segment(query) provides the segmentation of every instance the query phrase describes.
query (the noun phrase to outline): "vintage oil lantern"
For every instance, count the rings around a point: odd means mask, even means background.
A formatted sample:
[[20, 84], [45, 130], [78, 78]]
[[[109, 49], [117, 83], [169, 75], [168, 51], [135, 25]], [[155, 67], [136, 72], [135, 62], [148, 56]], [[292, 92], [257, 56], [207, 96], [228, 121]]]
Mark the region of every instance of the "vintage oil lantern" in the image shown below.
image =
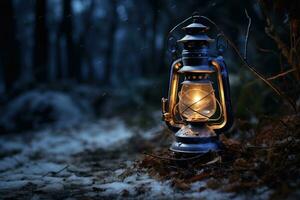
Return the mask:
[[216, 151], [220, 150], [221, 146], [218, 135], [231, 127], [233, 119], [232, 114], [228, 73], [226, 65], [220, 51], [211, 49], [210, 44], [214, 42], [207, 34], [209, 27], [201, 24], [201, 17], [193, 16], [191, 24], [183, 28], [185, 36], [176, 42], [182, 45], [183, 50], [180, 58], [174, 61], [171, 66], [168, 98], [162, 98], [162, 107], [163, 119], [171, 130], [175, 132], [175, 141], [169, 149], [175, 152], [186, 153], [205, 153], [211, 151]]

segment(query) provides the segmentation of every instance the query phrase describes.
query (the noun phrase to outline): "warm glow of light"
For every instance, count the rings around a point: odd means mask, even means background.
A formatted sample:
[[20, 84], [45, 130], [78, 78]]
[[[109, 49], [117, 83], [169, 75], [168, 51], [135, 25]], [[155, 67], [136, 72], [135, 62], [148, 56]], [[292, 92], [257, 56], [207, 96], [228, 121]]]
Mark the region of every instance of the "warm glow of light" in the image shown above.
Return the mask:
[[181, 114], [181, 116], [187, 120], [188, 121], [205, 121], [208, 119], [215, 113], [216, 109], [216, 101], [213, 89], [211, 82], [207, 81], [208, 82], [200, 82], [194, 83], [190, 82], [187, 84], [183, 84], [181, 91], [179, 95], [179, 110]]
[[194, 102], [197, 102], [201, 100], [202, 98], [203, 97], [197, 94], [194, 94], [193, 97], [192, 97]]

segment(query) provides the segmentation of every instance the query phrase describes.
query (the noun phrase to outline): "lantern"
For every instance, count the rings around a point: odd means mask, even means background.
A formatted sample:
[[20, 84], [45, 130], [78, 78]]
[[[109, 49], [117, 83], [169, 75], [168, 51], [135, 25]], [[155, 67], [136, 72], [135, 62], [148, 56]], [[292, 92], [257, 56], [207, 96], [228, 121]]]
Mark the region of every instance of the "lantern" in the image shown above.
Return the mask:
[[171, 66], [169, 89], [168, 99], [162, 97], [162, 105], [163, 119], [171, 130], [175, 132], [175, 141], [170, 148], [173, 152], [190, 153], [205, 153], [209, 151], [217, 151], [221, 149], [221, 144], [218, 138], [219, 134], [227, 130], [231, 127], [233, 119], [232, 114], [228, 73], [225, 63], [220, 51], [213, 51], [209, 45], [215, 41], [207, 35], [208, 27], [200, 23], [200, 18], [194, 15], [192, 24], [190, 24], [182, 29], [185, 31], [185, 36], [181, 39], [177, 41], [183, 48], [181, 58], [175, 60]]

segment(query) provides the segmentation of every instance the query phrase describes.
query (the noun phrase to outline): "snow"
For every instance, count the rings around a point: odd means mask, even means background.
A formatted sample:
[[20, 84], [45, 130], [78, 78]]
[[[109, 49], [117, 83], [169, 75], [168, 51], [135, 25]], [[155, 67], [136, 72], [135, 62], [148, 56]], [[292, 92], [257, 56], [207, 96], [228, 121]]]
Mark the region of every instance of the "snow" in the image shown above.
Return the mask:
[[[112, 158], [105, 156], [101, 157], [101, 152], [108, 153], [113, 152], [124, 145], [131, 145], [127, 143], [135, 133], [133, 129], [129, 129], [121, 119], [117, 118], [103, 119], [95, 121], [83, 122], [78, 126], [66, 129], [47, 129], [39, 130], [23, 135], [18, 135], [12, 136], [4, 135], [0, 136], [0, 149], [3, 155], [0, 159], [0, 196], [11, 195], [25, 195], [21, 191], [26, 191], [26, 187], [33, 187], [36, 194], [31, 194], [30, 197], [35, 199], [44, 198], [44, 195], [57, 195], [69, 193], [79, 195], [78, 198], [99, 198], [106, 197], [121, 198], [123, 197], [145, 199], [157, 199], [166, 198], [181, 199], [185, 198], [190, 199], [248, 199], [243, 196], [232, 197], [232, 194], [220, 191], [207, 189], [203, 191], [199, 192], [199, 188], [207, 186], [205, 181], [200, 181], [192, 184], [190, 190], [185, 192], [180, 191], [172, 187], [170, 181], [163, 181], [157, 180], [151, 177], [145, 172], [134, 168], [134, 160], [125, 151], [119, 153], [121, 157]], [[143, 131], [143, 139], [151, 139], [163, 127], [157, 126], [155, 128]], [[261, 194], [261, 198], [267, 198], [270, 193], [268, 189]], [[126, 174], [128, 169], [133, 170], [133, 173]], [[57, 198], [66, 198], [66, 196], [54, 196]], [[96, 152], [101, 149], [100, 154], [92, 152]]]
[[0, 160], [0, 172], [9, 169], [13, 168], [27, 161], [27, 158], [20, 155], [16, 155], [18, 156], [8, 157], [3, 158], [5, 159]]
[[6, 152], [10, 151], [21, 150], [24, 146], [23, 142], [21, 141], [16, 140], [12, 141], [8, 141], [1, 139], [0, 140], [0, 145], [1, 143], [0, 150], [0, 151], [4, 151]]
[[126, 190], [129, 194], [129, 195], [133, 196], [137, 195], [138, 191], [136, 191], [140, 188], [142, 188], [145, 193], [143, 198], [150, 199], [161, 196], [169, 196], [173, 193], [175, 192], [171, 187], [169, 182], [164, 183], [153, 179], [148, 176], [149, 175], [143, 174], [138, 174], [140, 175], [135, 174], [135, 175], [130, 176], [123, 180], [116, 181], [108, 183], [102, 184], [95, 186], [99, 189], [101, 189], [104, 191], [101, 195], [107, 196], [116, 195], [116, 194], [120, 195]]
[[113, 183], [102, 184], [100, 188], [104, 189], [105, 190], [104, 195], [120, 194], [124, 189], [129, 190], [130, 193], [133, 193], [133, 188], [130, 184], [121, 182], [111, 182]]
[[87, 127], [82, 130], [74, 130], [69, 133], [64, 135], [59, 133], [54, 136], [51, 136], [52, 133], [47, 131], [38, 133], [37, 140], [33, 141], [31, 144], [30, 150], [45, 152], [54, 154], [65, 155], [65, 156], [75, 154], [87, 149], [95, 149], [100, 148], [107, 149], [123, 140], [128, 139], [132, 136], [132, 133], [126, 129], [124, 124], [120, 123], [118, 119], [111, 119], [109, 123], [113, 127], [104, 128], [102, 124], [107, 124], [108, 122], [107, 120], [100, 121]]
[[[67, 187], [75, 186], [82, 187], [89, 187], [93, 185], [95, 177], [89, 176], [81, 176], [77, 174], [90, 173], [90, 168], [85, 166], [77, 166], [72, 164], [72, 157], [81, 152], [88, 150], [92, 150], [102, 149], [113, 150], [130, 138], [133, 134], [120, 119], [115, 119], [95, 121], [87, 124], [82, 123], [81, 127], [67, 130], [61, 129], [54, 130], [52, 129], [45, 129], [31, 133], [30, 140], [21, 139], [22, 135], [11, 137], [7, 135], [1, 136], [0, 141], [1, 142], [0, 149], [3, 153], [7, 152], [16, 151], [16, 153], [12, 155], [9, 154], [0, 159], [0, 192], [9, 189], [19, 189], [25, 187], [29, 182], [34, 184], [38, 187], [37, 191], [48, 192], [60, 191]], [[122, 170], [118, 172], [123, 173]]]
[[25, 174], [36, 175], [41, 174], [47, 172], [53, 172], [58, 171], [64, 167], [64, 165], [53, 163], [48, 162], [40, 163], [35, 162], [31, 162], [26, 164], [22, 167], [22, 169], [21, 173], [27, 175]]
[[13, 100], [7, 105], [2, 114], [0, 120], [0, 124], [5, 130], [10, 131], [15, 131], [19, 129], [24, 130], [34, 128], [39, 128], [46, 124], [52, 123], [54, 127], [69, 127], [75, 124], [84, 119], [84, 114], [76, 103], [71, 96], [57, 91], [52, 91], [34, 90], [25, 93], [19, 96]]
[[0, 183], [0, 187], [2, 190], [9, 189], [18, 189], [25, 186], [28, 182], [29, 181], [16, 180], [18, 181], [1, 181]]
[[63, 190], [64, 189], [64, 185], [63, 184], [55, 183], [50, 183], [52, 184], [48, 184], [43, 187], [40, 188], [39, 191], [48, 192], [58, 192]]
[[[18, 160], [26, 159], [31, 156], [35, 154], [43, 154], [40, 156], [47, 156], [47, 154], [56, 155], [63, 158], [73, 155], [88, 149], [107, 149], [114, 148], [122, 142], [130, 138], [133, 134], [131, 131], [127, 130], [125, 124], [118, 119], [113, 119], [109, 120], [103, 120], [78, 130], [74, 129], [67, 133], [67, 134], [59, 131], [55, 133], [50, 130], [37, 131], [31, 141], [27, 143], [21, 142], [17, 143], [7, 139], [6, 140], [2, 139], [0, 142], [3, 144], [0, 148], [2, 151], [6, 151], [16, 149], [22, 152], [15, 156], [7, 157], [0, 161], [0, 171], [16, 166], [19, 163]], [[105, 127], [104, 124], [110, 124], [110, 127]], [[49, 165], [49, 170], [52, 170], [53, 166]], [[10, 144], [14, 144], [11, 147]]]
[[83, 185], [87, 186], [85, 185], [89, 186], [93, 184], [92, 178], [88, 177], [79, 177], [73, 174], [73, 175], [68, 178], [67, 177], [67, 181], [71, 183], [72, 184], [79, 185]]

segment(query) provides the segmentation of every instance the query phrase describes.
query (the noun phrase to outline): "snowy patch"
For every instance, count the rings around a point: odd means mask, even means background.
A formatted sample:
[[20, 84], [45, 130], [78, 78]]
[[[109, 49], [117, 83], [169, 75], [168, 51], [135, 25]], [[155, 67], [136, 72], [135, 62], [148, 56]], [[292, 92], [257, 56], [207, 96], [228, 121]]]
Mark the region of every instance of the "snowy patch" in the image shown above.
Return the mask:
[[2, 139], [0, 139], [0, 151], [2, 152], [6, 152], [11, 151], [20, 150], [24, 147], [24, 143], [23, 141], [19, 141], [18, 138], [14, 138], [14, 140], [13, 141], [9, 141]]
[[133, 193], [133, 186], [129, 185], [131, 184], [120, 182], [111, 182], [113, 183], [109, 183], [101, 185], [100, 188], [104, 190], [104, 192], [105, 190], [104, 195], [112, 195], [119, 194], [124, 190], [126, 189], [127, 190], [131, 193]]
[[59, 183], [51, 183], [53, 184], [48, 184], [45, 186], [40, 188], [38, 191], [49, 192], [59, 192], [63, 190], [64, 189], [64, 185]]
[[[192, 184], [189, 190], [184, 192], [172, 187], [171, 181], [160, 181], [153, 178], [144, 172], [134, 168], [134, 160], [127, 151], [119, 152], [121, 146], [128, 145], [129, 139], [135, 134], [131, 130], [127, 128], [124, 122], [118, 118], [115, 118], [79, 124], [76, 128], [60, 129], [46, 129], [26, 134], [26, 139], [24, 135], [6, 136], [0, 136], [0, 149], [3, 155], [0, 160], [0, 196], [8, 195], [10, 197], [16, 193], [22, 196], [26, 190], [32, 190], [38, 194], [31, 193], [30, 198], [38, 199], [47, 196], [71, 193], [79, 196], [73, 198], [80, 199], [93, 198], [97, 199], [106, 198], [115, 198], [119, 199], [123, 198], [154, 199], [226, 199], [247, 199], [247, 196], [240, 195], [236, 196], [232, 196], [232, 194], [206, 188], [206, 182], [200, 181]], [[158, 131], [163, 128], [159, 126], [144, 132], [143, 139], [147, 140], [153, 138]], [[262, 191], [258, 191], [261, 195], [257, 198], [266, 199], [270, 194], [270, 190], [267, 188]], [[106, 155], [101, 158], [101, 153], [113, 154], [111, 158]], [[205, 187], [205, 191], [200, 189]], [[94, 154], [90, 156], [89, 153]]]
[[15, 181], [0, 181], [0, 188], [1, 190], [5, 190], [9, 189], [11, 190], [15, 190], [19, 189], [23, 187], [27, 184], [28, 184], [28, 181], [22, 180], [19, 180]]
[[73, 174], [73, 175], [66, 179], [66, 181], [72, 184], [79, 185], [89, 186], [93, 184], [93, 182], [91, 178], [87, 177], [79, 177]]
[[4, 159], [0, 160], [0, 172], [3, 171], [10, 169], [12, 169], [20, 165], [21, 165], [27, 161], [28, 161], [28, 158], [21, 155], [15, 155], [17, 156], [9, 157], [5, 157]]
[[22, 130], [22, 131], [34, 128], [39, 128], [47, 124], [51, 124], [56, 127], [62, 127], [71, 126], [75, 124], [84, 119], [84, 114], [79, 107], [69, 95], [59, 92], [50, 91], [34, 90], [21, 95], [10, 102], [6, 107], [4, 111], [1, 116], [0, 123], [4, 130], [11, 131], [17, 131]]
[[49, 172], [53, 172], [58, 171], [64, 167], [64, 165], [62, 165], [54, 163], [47, 162], [43, 163], [38, 163], [33, 162], [29, 163], [26, 163], [22, 168], [21, 173], [27, 175], [25, 174], [33, 175], [37, 175]]
[[[108, 151], [118, 148], [120, 144], [124, 143], [134, 134], [127, 129], [125, 124], [118, 119], [112, 119], [110, 120], [102, 120], [90, 123], [84, 123], [76, 128], [64, 130], [60, 129], [55, 130], [47, 129], [31, 133], [31, 140], [24, 140], [22, 135], [12, 137], [8, 136], [1, 136], [0, 141], [0, 150], [4, 156], [0, 160], [0, 193], [8, 189], [18, 189], [25, 186], [30, 183], [37, 187], [37, 191], [46, 192], [52, 192], [61, 191], [68, 187], [79, 187], [89, 189], [94, 183], [95, 177], [78, 176], [77, 174], [83, 174], [90, 173], [90, 168], [86, 166], [76, 166], [71, 163], [72, 155], [89, 150], [93, 151], [99, 149], [104, 149]], [[13, 155], [9, 154], [12, 151], [17, 151]], [[9, 152], [6, 157], [5, 152]], [[29, 133], [26, 134], [27, 138]]]
[[107, 120], [101, 121], [95, 124], [90, 124], [86, 127], [81, 130], [73, 130], [66, 134], [58, 132], [54, 135], [51, 131], [46, 131], [38, 133], [35, 140], [31, 143], [30, 151], [39, 152], [54, 154], [58, 154], [62, 156], [66, 156], [76, 154], [83, 151], [88, 149], [93, 150], [101, 148], [107, 150], [117, 148], [117, 144], [130, 138], [134, 134], [128, 130], [124, 124], [117, 119], [113, 119], [109, 121], [110, 127], [104, 127], [103, 124], [107, 124]]
[[169, 183], [167, 182], [164, 183], [153, 179], [148, 176], [149, 175], [143, 174], [135, 174], [133, 175], [128, 177], [124, 180], [123, 181], [121, 180], [103, 184], [97, 185], [96, 187], [103, 190], [102, 196], [118, 196], [122, 195], [125, 191], [128, 192], [128, 195], [133, 196], [138, 195], [139, 191], [139, 190], [144, 192], [143, 197], [144, 198], [148, 199], [152, 199], [156, 197], [167, 196], [171, 195], [174, 191], [171, 187]]

